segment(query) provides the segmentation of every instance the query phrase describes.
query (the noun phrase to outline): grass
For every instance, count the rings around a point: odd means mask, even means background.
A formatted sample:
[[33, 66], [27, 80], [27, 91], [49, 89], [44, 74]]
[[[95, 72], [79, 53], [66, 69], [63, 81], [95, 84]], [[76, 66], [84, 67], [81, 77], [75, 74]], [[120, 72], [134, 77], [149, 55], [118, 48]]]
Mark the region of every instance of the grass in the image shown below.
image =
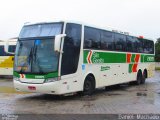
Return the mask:
[[160, 67], [156, 67], [155, 70], [160, 70]]

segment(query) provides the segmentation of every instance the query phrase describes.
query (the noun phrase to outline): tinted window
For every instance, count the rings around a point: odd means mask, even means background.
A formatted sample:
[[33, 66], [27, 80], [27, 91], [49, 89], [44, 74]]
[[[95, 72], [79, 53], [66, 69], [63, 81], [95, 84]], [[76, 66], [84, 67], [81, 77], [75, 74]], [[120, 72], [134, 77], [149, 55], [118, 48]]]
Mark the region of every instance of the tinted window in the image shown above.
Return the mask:
[[4, 56], [4, 46], [0, 46], [0, 56]]
[[127, 36], [126, 42], [127, 44], [126, 50], [129, 52], [134, 52], [134, 38], [130, 36]]
[[138, 40], [135, 36], [134, 38], [134, 48], [135, 48], [134, 52], [141, 53], [143, 53], [143, 41], [139, 39]]
[[149, 52], [150, 54], [154, 54], [154, 42], [152, 41], [148, 41], [149, 47]]
[[153, 54], [154, 52], [154, 42], [149, 40], [143, 40], [143, 45], [144, 53]]
[[113, 32], [102, 30], [95, 28], [89, 27], [85, 27], [84, 32], [84, 48], [87, 49], [93, 49], [110, 50], [128, 52], [142, 53], [153, 54], [154, 54], [154, 42], [149, 40], [144, 39], [140, 39], [136, 37], [126, 35], [119, 33]]
[[[13, 56], [13, 55], [5, 52], [4, 50], [4, 46], [1, 45], [0, 48], [0, 56]], [[12, 50], [9, 52], [15, 52], [15, 46], [9, 46], [9, 50]]]
[[67, 36], [65, 37], [63, 49], [64, 53], [62, 55], [62, 59], [61, 74], [63, 75], [75, 73], [77, 70], [79, 59], [80, 50], [81, 38], [81, 25], [75, 24], [71, 24], [71, 23], [66, 25], [66, 34]]
[[10, 45], [9, 48], [10, 53], [11, 52], [15, 52], [15, 50], [16, 46], [14, 45]]
[[135, 37], [131, 36], [127, 36], [127, 40], [126, 38], [127, 42], [126, 40], [127, 46], [128, 47], [126, 47], [128, 52], [143, 52], [142, 46], [142, 42], [140, 41]]
[[85, 27], [84, 30], [84, 48], [88, 49], [92, 48], [93, 49], [100, 49], [100, 30], [93, 28], [89, 27]]
[[115, 50], [121, 51], [125, 51], [126, 49], [126, 36], [121, 34], [115, 33], [115, 38], [114, 36], [115, 44]]
[[42, 37], [47, 36], [54, 36], [61, 33], [63, 24], [61, 23], [48, 23], [44, 24], [39, 24], [24, 26], [21, 31], [19, 37], [20, 38], [36, 37], [38, 36], [40, 37], [44, 36]]
[[101, 34], [101, 49], [104, 50], [113, 50], [114, 48], [114, 44], [113, 33], [108, 31], [102, 31]]

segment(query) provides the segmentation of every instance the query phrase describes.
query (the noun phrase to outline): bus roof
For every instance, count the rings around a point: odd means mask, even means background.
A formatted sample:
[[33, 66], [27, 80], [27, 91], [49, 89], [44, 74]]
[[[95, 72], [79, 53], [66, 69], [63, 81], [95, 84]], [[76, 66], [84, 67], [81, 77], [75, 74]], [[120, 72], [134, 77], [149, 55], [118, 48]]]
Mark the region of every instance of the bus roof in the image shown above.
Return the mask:
[[106, 27], [102, 26], [104, 27], [100, 26], [98, 26], [91, 24], [87, 24], [83, 22], [78, 21], [66, 20], [62, 21], [64, 20], [58, 20], [56, 21], [49, 22], [45, 22], [31, 23], [27, 23], [23, 25], [26, 26], [33, 25], [44, 24], [55, 23], [55, 22], [59, 23], [57, 22], [69, 23], [80, 24], [84, 26], [93, 27], [98, 29], [107, 30], [108, 31], [117, 33], [125, 35], [131, 36], [143, 39], [145, 39], [149, 40], [154, 41], [153, 39], [144, 37], [142, 38], [142, 35], [137, 35], [131, 34], [127, 31], [123, 31], [116, 29], [115, 29], [108, 27], [104, 26]]
[[0, 42], [6, 42], [4, 40], [0, 40]]
[[10, 42], [17, 42], [18, 37], [14, 37], [16, 38], [11, 38], [7, 40]]

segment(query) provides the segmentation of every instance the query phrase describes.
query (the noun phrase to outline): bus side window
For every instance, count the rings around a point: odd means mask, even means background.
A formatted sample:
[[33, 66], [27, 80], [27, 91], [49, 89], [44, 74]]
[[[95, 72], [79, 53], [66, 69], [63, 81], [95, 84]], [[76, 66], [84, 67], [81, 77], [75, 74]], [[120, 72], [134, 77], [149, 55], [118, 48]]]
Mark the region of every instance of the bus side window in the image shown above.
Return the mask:
[[67, 36], [65, 37], [63, 49], [64, 53], [62, 55], [62, 62], [61, 71], [61, 75], [65, 75], [75, 73], [77, 71], [79, 59], [80, 50], [81, 38], [81, 25], [77, 24], [68, 23], [66, 26], [66, 34]]
[[149, 54], [154, 54], [154, 42], [153, 41], [149, 41], [149, 47], [150, 51], [149, 49]]
[[142, 47], [142, 43], [139, 42], [141, 41], [137, 41], [139, 40], [135, 37], [131, 36], [127, 36], [126, 39], [126, 45], [127, 43], [126, 49], [127, 47], [127, 52], [138, 52], [139, 54], [140, 50], [142, 52], [143, 51]]
[[10, 45], [9, 48], [10, 53], [11, 52], [15, 52], [15, 50], [16, 46], [14, 45]]
[[87, 49], [100, 49], [101, 46], [99, 45], [101, 45], [100, 40], [100, 30], [99, 30], [95, 28], [87, 27], [85, 25], [84, 32], [84, 48]]
[[127, 36], [126, 42], [127, 44], [127, 52], [133, 52], [134, 51], [134, 47], [133, 40], [131, 36]]
[[144, 51], [143, 47], [143, 43], [142, 40], [138, 39], [135, 37], [134, 40], [135, 38], [135, 43], [134, 48], [135, 46], [136, 50], [135, 52], [139, 53], [143, 53]]
[[11, 55], [10, 54], [5, 52], [4, 49], [4, 45], [1, 45], [0, 48], [0, 56], [13, 56]]
[[108, 31], [102, 31], [101, 34], [101, 49], [104, 50], [114, 50], [114, 42], [113, 33]]
[[4, 56], [4, 46], [0, 45], [0, 56]]
[[154, 42], [149, 40], [143, 40], [143, 43], [144, 53], [150, 54], [154, 54], [154, 47], [151, 46], [154, 46]]
[[115, 44], [115, 50], [120, 51], [126, 51], [126, 36], [122, 34], [116, 33], [115, 34], [115, 38], [114, 36]]

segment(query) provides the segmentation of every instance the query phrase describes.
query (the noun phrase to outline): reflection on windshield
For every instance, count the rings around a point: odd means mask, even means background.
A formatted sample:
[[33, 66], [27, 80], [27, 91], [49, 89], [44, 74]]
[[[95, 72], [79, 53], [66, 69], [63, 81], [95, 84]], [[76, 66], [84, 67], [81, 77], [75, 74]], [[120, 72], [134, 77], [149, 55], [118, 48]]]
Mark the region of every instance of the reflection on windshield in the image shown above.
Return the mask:
[[23, 41], [19, 40], [17, 45], [15, 57], [15, 71], [23, 73], [33, 72], [31, 73], [45, 73], [57, 71], [58, 65], [58, 54], [54, 52], [54, 40], [52, 39], [48, 39], [46, 40], [42, 39], [38, 39], [36, 40], [27, 40]]
[[61, 33], [62, 27], [62, 23], [48, 23], [46, 24], [39, 24], [24, 26], [21, 31], [19, 37], [20, 38], [31, 38], [39, 36], [39, 37], [43, 37], [48, 36], [46, 37], [50, 36], [54, 36]]

